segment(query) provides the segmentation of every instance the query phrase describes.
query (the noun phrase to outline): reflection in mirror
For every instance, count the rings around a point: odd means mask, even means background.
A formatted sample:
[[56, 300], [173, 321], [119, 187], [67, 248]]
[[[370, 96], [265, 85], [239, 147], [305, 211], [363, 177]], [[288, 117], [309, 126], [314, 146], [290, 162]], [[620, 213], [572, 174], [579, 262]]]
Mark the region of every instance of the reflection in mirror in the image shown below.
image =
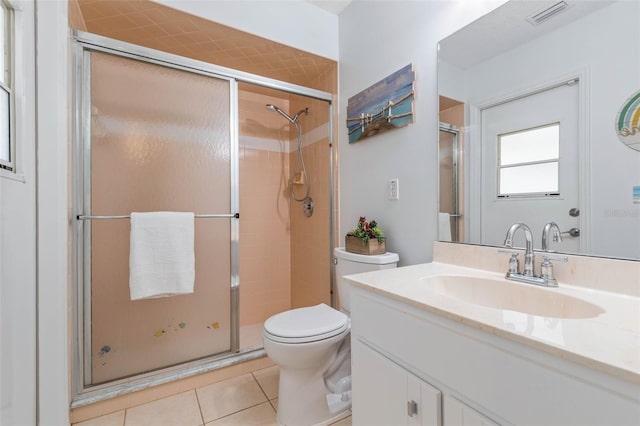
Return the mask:
[[[566, 7], [557, 8], [558, 1], [523, 2], [512, 0], [440, 42], [438, 66], [438, 87], [440, 103], [440, 209], [439, 234], [441, 240], [497, 246], [502, 245], [507, 229], [515, 222], [525, 222], [534, 231], [534, 247], [540, 250], [543, 225], [555, 221], [563, 232], [561, 241], [550, 243], [554, 251], [640, 260], [640, 200], [632, 194], [640, 190], [640, 152], [631, 150], [618, 140], [616, 120], [622, 105], [640, 89], [640, 1], [563, 1]], [[534, 17], [549, 10], [559, 10], [540, 21]], [[516, 240], [514, 245], [523, 247], [525, 242]]]
[[640, 90], [638, 90], [625, 101], [620, 110], [616, 118], [616, 129], [619, 139], [630, 148], [635, 150], [640, 151]]
[[459, 145], [460, 131], [456, 126], [452, 125], [440, 126], [439, 141], [439, 198], [440, 212], [439, 235], [440, 241], [460, 241], [460, 231], [458, 225], [460, 222], [459, 205], [460, 201], [458, 184], [459, 178]]

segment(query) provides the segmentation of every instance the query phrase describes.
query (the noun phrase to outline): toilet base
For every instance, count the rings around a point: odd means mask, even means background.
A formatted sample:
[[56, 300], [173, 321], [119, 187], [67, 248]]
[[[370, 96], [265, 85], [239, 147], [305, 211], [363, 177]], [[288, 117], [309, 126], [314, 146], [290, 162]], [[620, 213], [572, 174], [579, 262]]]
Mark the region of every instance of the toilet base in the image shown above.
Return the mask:
[[[308, 426], [328, 426], [333, 424], [352, 415], [351, 409], [347, 409], [342, 412], [328, 419], [324, 420], [319, 423], [316, 423]], [[278, 416], [276, 416], [276, 420], [279, 426], [285, 426], [292, 426], [282, 422]]]
[[348, 417], [352, 415], [351, 409], [347, 409], [342, 412], [338, 414], [331, 418], [324, 421], [323, 422], [312, 425], [313, 426], [328, 426], [333, 424], [343, 419]]
[[350, 413], [348, 408], [337, 414], [330, 411], [327, 401], [327, 391], [323, 375], [324, 369], [320, 371], [316, 369], [287, 371], [280, 369], [279, 396], [277, 415], [277, 420], [280, 425], [289, 426], [305, 426], [326, 425], [336, 421]]

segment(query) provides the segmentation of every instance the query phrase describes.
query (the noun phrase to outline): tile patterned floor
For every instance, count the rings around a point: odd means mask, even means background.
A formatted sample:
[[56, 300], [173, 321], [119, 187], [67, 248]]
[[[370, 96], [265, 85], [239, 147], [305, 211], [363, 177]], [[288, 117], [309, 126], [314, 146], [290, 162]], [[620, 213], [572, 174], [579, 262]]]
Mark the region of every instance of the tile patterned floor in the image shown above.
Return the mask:
[[[277, 425], [276, 416], [279, 372], [278, 367], [271, 367], [176, 395], [86, 421], [74, 424], [74, 426], [236, 426], [261, 425]], [[351, 426], [351, 416], [334, 424], [334, 426]]]

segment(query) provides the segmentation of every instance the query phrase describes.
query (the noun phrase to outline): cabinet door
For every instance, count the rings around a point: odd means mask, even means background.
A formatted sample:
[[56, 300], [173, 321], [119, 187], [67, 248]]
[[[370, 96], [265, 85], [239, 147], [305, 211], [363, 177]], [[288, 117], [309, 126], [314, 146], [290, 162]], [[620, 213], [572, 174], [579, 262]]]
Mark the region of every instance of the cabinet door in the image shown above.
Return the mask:
[[352, 343], [352, 391], [353, 425], [372, 426], [406, 425], [408, 417], [407, 412], [407, 376], [404, 370], [372, 349], [355, 339]]
[[[408, 409], [409, 418], [407, 424], [413, 426], [441, 426], [441, 392], [437, 389], [416, 377], [408, 373], [407, 380], [408, 398], [409, 402]], [[412, 403], [416, 403], [416, 413], [411, 414], [410, 408]]]
[[354, 426], [360, 425], [365, 426], [400, 426], [404, 425], [417, 426], [441, 426], [441, 392], [419, 379], [381, 354], [356, 339], [352, 342], [353, 414], [352, 421]]
[[444, 426], [498, 426], [498, 424], [483, 416], [473, 409], [456, 399], [448, 395], [444, 396]]

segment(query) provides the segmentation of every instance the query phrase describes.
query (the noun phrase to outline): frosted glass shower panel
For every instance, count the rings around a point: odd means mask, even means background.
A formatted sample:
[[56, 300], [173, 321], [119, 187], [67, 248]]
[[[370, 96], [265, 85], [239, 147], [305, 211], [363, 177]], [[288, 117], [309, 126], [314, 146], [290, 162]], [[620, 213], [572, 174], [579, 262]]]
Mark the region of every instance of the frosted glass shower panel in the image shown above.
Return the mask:
[[[112, 55], [93, 52], [91, 58], [90, 215], [128, 215], [132, 212], [167, 211], [184, 211], [199, 214], [229, 214], [231, 207], [230, 83], [226, 80]], [[128, 220], [93, 220], [85, 226], [91, 226], [91, 373], [90, 384], [98, 384], [230, 351], [231, 226], [229, 218], [195, 218], [196, 279], [194, 294], [135, 301], [129, 300], [129, 238], [130, 224]]]

